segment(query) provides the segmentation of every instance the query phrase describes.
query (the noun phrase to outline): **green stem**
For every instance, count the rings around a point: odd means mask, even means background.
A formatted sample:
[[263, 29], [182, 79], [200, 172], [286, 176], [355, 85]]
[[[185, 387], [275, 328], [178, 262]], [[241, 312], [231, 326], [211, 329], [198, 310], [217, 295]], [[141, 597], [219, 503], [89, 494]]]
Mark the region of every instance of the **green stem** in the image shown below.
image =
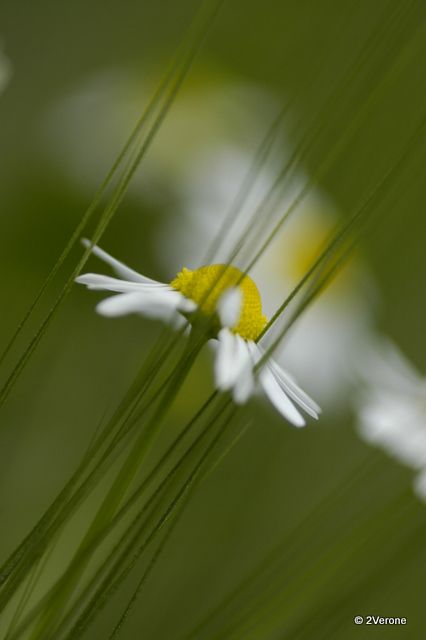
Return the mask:
[[48, 638], [53, 631], [60, 615], [72, 596], [91, 558], [91, 554], [86, 554], [87, 549], [111, 521], [116, 513], [124, 497], [147, 455], [161, 429], [163, 418], [183, 384], [199, 352], [205, 341], [204, 337], [194, 333], [188, 343], [188, 347], [179, 366], [169, 380], [157, 409], [145, 428], [140, 435], [122, 465], [114, 481], [64, 575], [59, 579], [45, 610], [32, 636], [32, 640]]

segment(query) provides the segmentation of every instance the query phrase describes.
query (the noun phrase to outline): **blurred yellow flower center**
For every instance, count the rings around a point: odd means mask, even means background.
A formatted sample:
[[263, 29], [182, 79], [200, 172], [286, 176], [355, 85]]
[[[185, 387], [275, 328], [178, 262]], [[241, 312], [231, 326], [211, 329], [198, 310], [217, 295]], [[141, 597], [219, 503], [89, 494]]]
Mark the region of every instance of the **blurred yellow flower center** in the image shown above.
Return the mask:
[[251, 278], [232, 265], [213, 265], [203, 266], [193, 271], [184, 267], [170, 284], [173, 288], [180, 292], [186, 297], [193, 300], [205, 315], [212, 316], [216, 313], [218, 300], [228, 288], [238, 286], [242, 294], [242, 303], [240, 316], [232, 331], [247, 340], [255, 340], [266, 325], [267, 319], [262, 313], [261, 298], [257, 287]]
[[294, 249], [289, 258], [287, 254], [288, 268], [291, 276], [296, 279], [300, 279], [308, 270], [319, 256], [329, 233], [331, 227], [321, 218], [312, 218], [304, 224], [299, 224], [298, 228], [293, 231], [292, 242]]

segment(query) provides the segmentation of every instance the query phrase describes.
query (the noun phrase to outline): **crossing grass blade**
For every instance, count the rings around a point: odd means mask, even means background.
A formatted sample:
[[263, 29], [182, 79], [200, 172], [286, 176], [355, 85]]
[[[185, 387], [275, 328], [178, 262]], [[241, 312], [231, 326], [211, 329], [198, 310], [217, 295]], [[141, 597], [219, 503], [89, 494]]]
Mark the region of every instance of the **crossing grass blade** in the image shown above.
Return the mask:
[[[235, 408], [230, 408], [229, 403], [220, 402], [205, 426], [167, 473], [153, 493], [144, 504], [124, 533], [120, 542], [115, 545], [114, 552], [110, 554], [97, 573], [90, 579], [88, 584], [78, 596], [77, 603], [71, 611], [65, 614], [60, 624], [60, 628], [65, 627], [77, 608], [83, 606], [91, 591], [100, 579], [111, 563], [115, 562], [119, 549], [126, 543], [130, 552], [132, 545], [139, 542], [147, 526], [149, 526], [150, 517], [154, 517], [156, 500], [162, 495], [165, 488], [171, 485], [173, 491], [172, 480], [199, 447], [203, 445], [204, 440], [215, 427], [220, 416], [228, 408], [228, 417], [224, 418], [224, 427], [228, 425]], [[87, 559], [104, 536], [108, 534], [123, 517], [149, 485], [156, 474], [152, 473], [148, 477], [134, 493], [113, 520], [103, 531], [99, 533], [97, 539], [93, 538], [85, 550], [82, 559], [83, 563]], [[44, 597], [40, 603], [34, 607], [11, 638], [13, 640], [19, 638], [45, 608], [51, 599], [51, 595], [56, 593], [56, 587], [51, 594]], [[202, 416], [211, 402], [206, 402], [198, 413], [198, 419]], [[66, 572], [60, 580], [60, 584], [65, 584], [69, 576]], [[188, 431], [194, 424], [194, 419], [185, 427]], [[150, 541], [148, 538], [141, 551], [145, 549]], [[154, 538], [155, 538], [160, 528], [155, 529]], [[71, 578], [75, 567], [71, 566]], [[115, 575], [116, 571], [111, 571], [111, 576]], [[55, 634], [59, 633], [59, 627], [55, 630]], [[174, 446], [172, 444], [169, 451], [173, 450]], [[38, 633], [34, 636], [38, 638]]]
[[[382, 76], [338, 139], [334, 143], [323, 161], [281, 216], [278, 221], [257, 250], [251, 249], [248, 253], [253, 256], [244, 267], [244, 272], [249, 272], [265, 252], [290, 216], [296, 211], [314, 186], [318, 185], [339, 157], [339, 155], [359, 128], [368, 115], [377, 104], [390, 84], [394, 83], [396, 78], [402, 75], [411, 64], [416, 53], [417, 41], [424, 36], [424, 17], [421, 13], [415, 32], [410, 31], [410, 36], [401, 45], [395, 58], [390, 61]], [[332, 107], [333, 102], [345, 97], [346, 81], [343, 77], [342, 85], [338, 87], [318, 120], [310, 134], [302, 139], [301, 151], [297, 148], [253, 217], [251, 224], [261, 215], [262, 209], [273, 196], [282, 179], [292, 167], [297, 157], [303, 157], [314, 142], [316, 137], [330, 121], [330, 114], [333, 115], [334, 111]], [[361, 68], [371, 61], [361, 55], [361, 61], [356, 63], [355, 69]], [[393, 27], [394, 15], [390, 23]], [[410, 5], [410, 10], [416, 5]], [[303, 143], [306, 138], [306, 147]]]
[[[373, 215], [379, 199], [395, 180], [404, 165], [410, 157], [425, 142], [426, 120], [426, 115], [417, 126], [397, 161], [391, 166], [360, 207], [345, 224], [333, 234], [323, 250], [299, 282], [293, 289], [274, 314], [259, 337], [258, 341], [272, 327], [302, 288], [322, 266], [344, 242], [348, 243], [329, 270], [311, 290], [299, 310], [295, 312], [294, 317], [273, 342], [257, 366], [261, 367], [265, 360], [276, 350], [285, 334], [302, 313], [324, 288], [350, 254], [357, 242], [363, 225], [370, 220]], [[350, 239], [350, 232], [356, 232], [354, 237]]]
[[247, 423], [243, 427], [223, 450], [219, 454], [197, 481], [192, 484], [177, 509], [176, 513], [170, 514], [171, 522], [162, 540], [161, 540], [150, 561], [142, 575], [131, 597], [113, 630], [110, 636], [109, 640], [113, 640], [119, 636], [127, 619], [141, 594], [147, 580], [155, 567], [175, 528], [185, 512], [185, 508], [189, 502], [192, 495], [198, 486], [211, 474], [212, 474], [230, 452], [238, 443], [244, 435], [251, 424]]
[[[136, 379], [133, 386], [89, 450], [70, 479], [33, 529], [2, 566], [0, 574], [2, 587], [0, 594], [0, 610], [5, 607], [31, 568], [41, 558], [51, 539], [60, 529], [104, 474], [115, 457], [119, 455], [133, 420], [133, 429], [141, 415], [135, 416], [136, 410], [141, 410], [141, 402], [150, 388], [150, 375], [155, 364], [154, 373], [158, 373], [158, 365], [167, 366], [168, 360], [165, 356], [170, 354], [176, 345], [176, 337], [170, 346], [160, 351], [154, 348], [152, 356], [162, 356], [147, 360]], [[145, 402], [146, 411], [156, 399], [161, 390], [161, 386], [152, 392]], [[118, 424], [119, 429], [110, 443], [108, 439]], [[101, 456], [96, 463], [95, 456]]]
[[[128, 162], [109, 201], [100, 216], [92, 237], [95, 244], [99, 241], [116, 212], [127, 191], [129, 184], [167, 115], [200, 48], [224, 0], [205, 0], [184, 41], [181, 54], [168, 71], [144, 114], [141, 118], [87, 211], [71, 238], [34, 302], [22, 321], [6, 349], [6, 354], [31, 316], [46, 288], [56, 274], [95, 211], [105, 191], [118, 169], [123, 163]], [[87, 247], [62, 289], [60, 294], [14, 367], [0, 390], [0, 408], [1, 408], [48, 327], [60, 305], [70, 291], [75, 279], [79, 274], [90, 254], [90, 247]], [[137, 137], [146, 127], [147, 131], [131, 156], [131, 148]], [[148, 117], [152, 117], [152, 125], [146, 126]], [[154, 115], [155, 107], [158, 112]]]
[[[125, 193], [131, 179], [138, 167], [168, 112], [189, 70], [193, 60], [202, 44], [224, 0], [208, 0], [202, 6], [180, 48], [176, 57], [147, 108], [92, 203], [49, 277], [49, 282], [53, 279], [78, 237], [99, 204], [102, 196], [121, 165], [126, 161], [127, 167], [120, 177], [111, 199], [102, 213], [93, 236], [93, 242], [97, 242], [115, 213]], [[46, 531], [56, 513], [65, 505], [86, 466], [87, 460], [84, 459], [69, 482], [35, 528], [0, 569], [0, 585], [3, 585], [21, 561], [24, 565], [27, 552], [32, 553], [34, 543], [47, 544]], [[88, 258], [90, 251], [88, 247], [66, 282], [58, 298], [17, 363], [0, 392], [0, 407], [5, 400], [65, 297], [68, 293], [76, 277]], [[0, 600], [4, 603], [16, 589], [23, 576], [19, 575], [19, 580], [14, 581], [13, 589], [5, 588], [0, 595]], [[92, 455], [102, 443], [102, 438], [93, 449]], [[139, 134], [142, 134], [142, 141], [135, 145]], [[32, 308], [35, 308], [43, 289]], [[149, 118], [153, 120], [149, 127], [147, 125]], [[129, 154], [134, 157], [129, 161]], [[40, 550], [36, 556], [40, 558]], [[136, 147], [136, 153], [131, 147]], [[31, 310], [26, 317], [31, 315]], [[30, 567], [26, 566], [25, 571]]]

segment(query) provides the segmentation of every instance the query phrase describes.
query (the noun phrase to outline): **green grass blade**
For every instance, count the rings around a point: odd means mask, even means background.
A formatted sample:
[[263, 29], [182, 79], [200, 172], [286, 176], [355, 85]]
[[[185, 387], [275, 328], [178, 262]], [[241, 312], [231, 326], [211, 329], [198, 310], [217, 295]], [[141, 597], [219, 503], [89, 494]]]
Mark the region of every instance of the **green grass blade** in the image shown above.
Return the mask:
[[[122, 177], [110, 203], [103, 212], [93, 235], [93, 242], [98, 243], [124, 197], [130, 182], [151, 144], [173, 103], [184, 80], [224, 0], [209, 0], [202, 5], [200, 13], [196, 18], [190, 34], [190, 40], [188, 48], [180, 63], [174, 79], [164, 102], [147, 133], [135, 157]], [[0, 408], [4, 403], [18, 378], [42, 337], [62, 302], [70, 291], [75, 279], [79, 274], [90, 254], [90, 246], [84, 252], [82, 257], [67, 280], [59, 296], [10, 374], [0, 391]], [[78, 238], [75, 233], [75, 238], [73, 242]]]

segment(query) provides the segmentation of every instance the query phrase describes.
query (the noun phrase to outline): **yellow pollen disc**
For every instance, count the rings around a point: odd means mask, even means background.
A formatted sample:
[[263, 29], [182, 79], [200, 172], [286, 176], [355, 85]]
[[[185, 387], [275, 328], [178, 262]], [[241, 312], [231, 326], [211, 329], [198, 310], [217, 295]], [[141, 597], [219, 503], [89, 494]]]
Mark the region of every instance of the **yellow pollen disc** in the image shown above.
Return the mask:
[[242, 293], [242, 306], [239, 320], [231, 330], [247, 340], [255, 340], [261, 332], [267, 323], [267, 319], [262, 313], [261, 298], [257, 287], [251, 278], [232, 265], [213, 265], [203, 266], [193, 271], [184, 267], [170, 284], [173, 288], [180, 292], [186, 297], [194, 301], [205, 315], [212, 316], [216, 313], [218, 300], [228, 288], [238, 286]]

